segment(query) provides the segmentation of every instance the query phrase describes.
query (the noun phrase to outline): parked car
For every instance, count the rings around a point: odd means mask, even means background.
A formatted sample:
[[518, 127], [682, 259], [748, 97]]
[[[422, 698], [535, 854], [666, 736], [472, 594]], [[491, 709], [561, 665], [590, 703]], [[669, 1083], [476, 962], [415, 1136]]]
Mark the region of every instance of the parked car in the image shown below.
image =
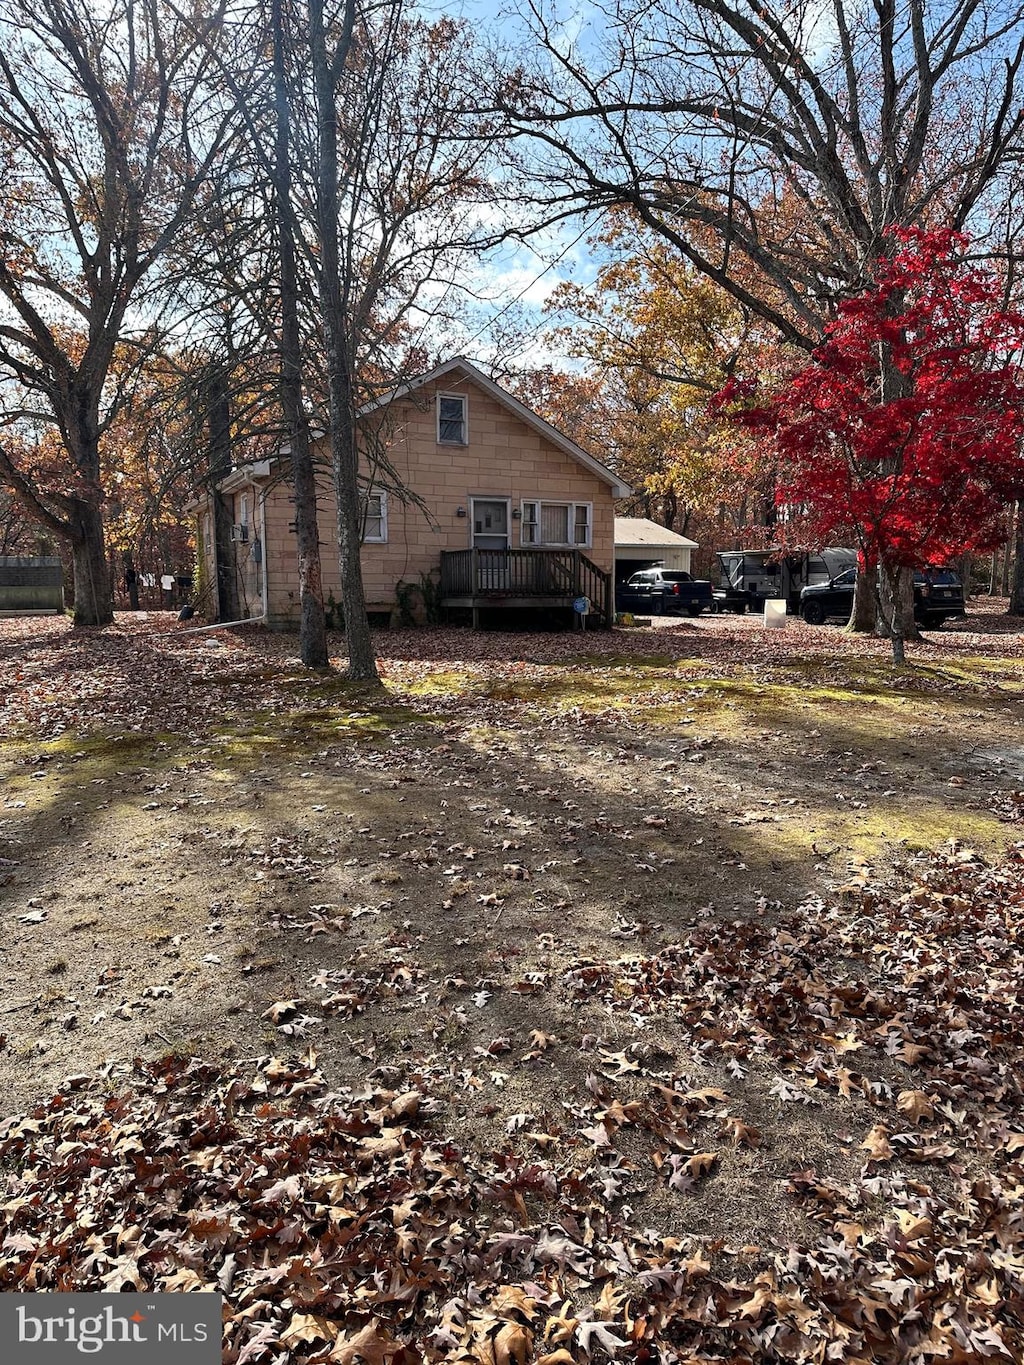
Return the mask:
[[702, 611], [711, 610], [713, 603], [711, 581], [695, 579], [686, 571], [655, 568], [635, 572], [627, 581], [616, 588], [616, 611], [649, 614], [688, 614], [693, 617], [700, 615]]
[[719, 552], [720, 580], [715, 588], [713, 610], [739, 613], [763, 611], [766, 601], [786, 600], [789, 612], [799, 611], [801, 588], [813, 584], [826, 583], [857, 563], [857, 551], [851, 548], [826, 547], [812, 553], [792, 551], [777, 547], [770, 549], [729, 551]]
[[966, 616], [964, 589], [961, 579], [952, 570], [937, 568], [915, 574], [914, 584], [915, 618], [925, 628], [939, 628], [945, 621]]
[[[914, 611], [916, 623], [927, 629], [938, 629], [945, 620], [965, 616], [965, 608], [963, 586], [956, 574], [947, 569], [928, 569], [914, 574]], [[850, 618], [856, 583], [856, 569], [848, 569], [827, 582], [806, 587], [800, 592], [800, 614], [808, 624], [821, 624], [831, 617]]]

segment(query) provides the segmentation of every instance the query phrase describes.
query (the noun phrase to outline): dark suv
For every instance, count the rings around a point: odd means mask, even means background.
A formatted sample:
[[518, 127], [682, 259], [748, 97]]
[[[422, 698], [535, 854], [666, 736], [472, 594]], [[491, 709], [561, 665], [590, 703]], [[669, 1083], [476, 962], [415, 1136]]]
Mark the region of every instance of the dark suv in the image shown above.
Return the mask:
[[[925, 629], [939, 628], [945, 620], [965, 616], [963, 585], [955, 573], [946, 569], [930, 569], [914, 573], [914, 612], [916, 622]], [[821, 624], [829, 617], [849, 618], [852, 608], [856, 579], [856, 569], [851, 568], [826, 583], [811, 585], [802, 589], [800, 596], [800, 614], [808, 624]]]
[[713, 603], [712, 585], [708, 580], [696, 580], [686, 571], [655, 568], [635, 572], [627, 581], [616, 588], [616, 611], [623, 612], [688, 614], [695, 617], [705, 610], [711, 610]]

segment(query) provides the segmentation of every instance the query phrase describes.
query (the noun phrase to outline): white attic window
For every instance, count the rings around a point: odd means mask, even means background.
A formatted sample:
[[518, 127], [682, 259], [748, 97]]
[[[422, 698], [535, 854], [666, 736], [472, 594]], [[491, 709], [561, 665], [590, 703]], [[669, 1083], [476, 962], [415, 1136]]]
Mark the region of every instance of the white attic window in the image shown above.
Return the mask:
[[465, 395], [439, 394], [437, 401], [437, 439], [439, 444], [467, 445], [467, 401]]

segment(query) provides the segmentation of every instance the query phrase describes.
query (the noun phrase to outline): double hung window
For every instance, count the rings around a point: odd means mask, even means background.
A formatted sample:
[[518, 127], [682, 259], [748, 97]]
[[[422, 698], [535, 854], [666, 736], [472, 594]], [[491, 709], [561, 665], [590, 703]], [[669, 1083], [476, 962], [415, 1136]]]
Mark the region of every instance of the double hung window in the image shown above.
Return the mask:
[[437, 401], [437, 438], [439, 444], [467, 445], [467, 408], [465, 395], [439, 394]]
[[524, 546], [553, 547], [589, 547], [591, 542], [592, 505], [588, 503], [529, 501], [523, 501], [521, 512], [521, 542]]
[[362, 526], [362, 539], [364, 543], [386, 543], [388, 538], [387, 519], [387, 493], [382, 490], [371, 490], [363, 495], [361, 512]]

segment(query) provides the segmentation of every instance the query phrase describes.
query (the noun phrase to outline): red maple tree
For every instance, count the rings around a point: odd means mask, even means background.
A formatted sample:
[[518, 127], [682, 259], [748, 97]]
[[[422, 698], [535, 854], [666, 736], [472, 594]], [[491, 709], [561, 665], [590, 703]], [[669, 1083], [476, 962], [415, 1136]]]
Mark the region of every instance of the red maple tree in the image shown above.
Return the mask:
[[[802, 540], [823, 544], [853, 532], [866, 565], [879, 569], [897, 603], [902, 571], [945, 563], [959, 554], [991, 548], [1005, 539], [1007, 506], [1024, 490], [1024, 377], [1019, 364], [1024, 346], [1024, 316], [1001, 308], [1001, 283], [995, 275], [966, 263], [967, 238], [950, 230], [890, 229], [891, 253], [879, 261], [873, 286], [841, 304], [811, 362], [768, 402], [739, 413], [741, 422], [774, 439], [782, 473], [776, 499]], [[898, 662], [903, 658], [900, 613], [894, 609], [887, 620]]]

